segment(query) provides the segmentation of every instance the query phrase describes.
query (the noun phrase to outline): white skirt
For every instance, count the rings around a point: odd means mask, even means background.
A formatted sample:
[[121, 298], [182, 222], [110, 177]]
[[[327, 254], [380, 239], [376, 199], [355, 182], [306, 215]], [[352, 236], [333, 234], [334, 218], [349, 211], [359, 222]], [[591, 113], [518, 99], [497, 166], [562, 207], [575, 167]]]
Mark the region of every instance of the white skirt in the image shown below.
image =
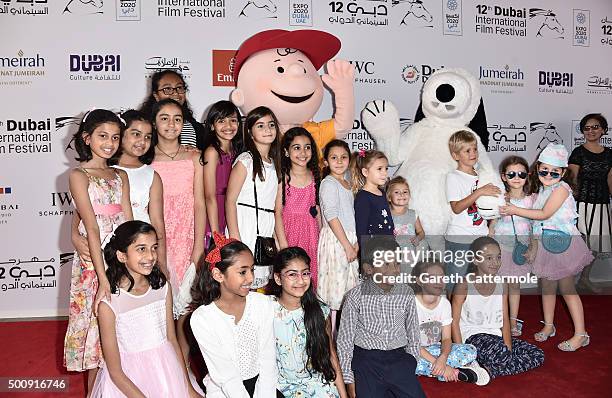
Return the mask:
[[[356, 286], [359, 280], [358, 260], [349, 263], [344, 250], [340, 243], [329, 226], [324, 226], [320, 233], [318, 248], [318, 276], [317, 293], [321, 300], [327, 304], [333, 310], [339, 310], [346, 292]], [[347, 238], [352, 245], [358, 241], [355, 232], [346, 231]]]

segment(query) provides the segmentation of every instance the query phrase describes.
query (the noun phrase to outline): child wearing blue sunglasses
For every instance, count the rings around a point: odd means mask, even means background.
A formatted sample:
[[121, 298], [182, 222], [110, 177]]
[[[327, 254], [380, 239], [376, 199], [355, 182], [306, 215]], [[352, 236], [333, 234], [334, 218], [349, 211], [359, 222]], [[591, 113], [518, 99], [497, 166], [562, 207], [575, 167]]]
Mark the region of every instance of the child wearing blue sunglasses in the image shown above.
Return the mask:
[[[536, 253], [535, 247], [531, 238], [532, 220], [517, 215], [513, 216], [507, 215], [494, 221], [494, 238], [500, 243], [502, 264], [498, 272], [499, 275], [508, 276], [524, 276], [532, 272], [532, 263]], [[529, 168], [527, 161], [523, 158], [518, 156], [508, 156], [500, 164], [499, 170], [505, 187], [507, 202], [524, 209], [531, 209], [536, 195], [531, 195], [528, 182]], [[520, 301], [520, 283], [508, 283], [509, 315], [512, 337], [522, 336], [522, 322], [518, 317]]]
[[534, 220], [532, 233], [538, 241], [537, 250], [533, 264], [533, 272], [541, 279], [544, 326], [542, 330], [534, 335], [536, 341], [542, 342], [555, 335], [554, 317], [557, 288], [559, 288], [569, 310], [574, 325], [574, 335], [557, 346], [561, 351], [574, 351], [589, 344], [590, 338], [586, 331], [582, 303], [574, 285], [574, 276], [592, 261], [593, 257], [576, 226], [576, 203], [572, 194], [572, 189], [567, 181], [572, 181], [568, 168], [568, 152], [562, 144], [549, 144], [540, 154], [532, 169], [532, 189], [537, 190], [538, 194], [532, 209], [521, 208], [512, 204], [499, 208], [503, 215], [516, 215]]

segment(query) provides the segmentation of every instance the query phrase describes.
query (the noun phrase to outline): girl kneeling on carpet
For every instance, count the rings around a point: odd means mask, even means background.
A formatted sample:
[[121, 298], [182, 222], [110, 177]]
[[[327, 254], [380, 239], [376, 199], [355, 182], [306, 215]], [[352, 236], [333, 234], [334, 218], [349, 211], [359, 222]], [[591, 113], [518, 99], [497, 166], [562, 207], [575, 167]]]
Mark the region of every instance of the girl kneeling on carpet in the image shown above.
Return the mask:
[[501, 252], [499, 244], [491, 237], [479, 237], [472, 242], [470, 249], [475, 259], [468, 269], [466, 280], [456, 285], [452, 299], [452, 335], [454, 343], [464, 343], [474, 345], [477, 349], [477, 360], [480, 365], [487, 370], [491, 378], [521, 373], [533, 369], [542, 365], [544, 361], [544, 352], [539, 348], [522, 340], [511, 337], [508, 309], [508, 295], [504, 284], [487, 281], [487, 277], [495, 276], [501, 265]]
[[204, 382], [207, 398], [272, 398], [278, 393], [276, 389], [277, 382], [276, 353], [273, 332], [273, 323], [274, 311], [269, 298], [260, 293], [250, 292], [254, 277], [253, 273], [254, 261], [252, 253], [245, 244], [234, 239], [228, 239], [215, 232], [212, 236], [216, 247], [209, 252], [200, 270], [199, 289], [193, 290], [193, 301], [202, 304], [191, 315], [190, 326], [204, 358], [208, 372]]
[[157, 233], [150, 224], [140, 221], [129, 221], [118, 227], [105, 248], [104, 254], [108, 267], [106, 272], [111, 288], [112, 300], [103, 299], [99, 309], [98, 319], [105, 362], [97, 377], [92, 393], [92, 397], [201, 397], [189, 384], [180, 349], [176, 338], [172, 313], [172, 296], [170, 286], [157, 264]]

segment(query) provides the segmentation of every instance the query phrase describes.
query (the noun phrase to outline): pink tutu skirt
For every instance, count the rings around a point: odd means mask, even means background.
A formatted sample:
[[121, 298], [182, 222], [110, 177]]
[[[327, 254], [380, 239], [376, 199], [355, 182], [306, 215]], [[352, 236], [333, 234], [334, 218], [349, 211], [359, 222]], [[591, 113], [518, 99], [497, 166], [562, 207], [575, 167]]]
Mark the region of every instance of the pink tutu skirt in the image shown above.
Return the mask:
[[526, 263], [522, 265], [517, 265], [513, 260], [511, 251], [506, 250], [502, 248], [501, 253], [501, 260], [502, 264], [498, 272], [498, 275], [505, 276], [524, 276], [533, 271], [533, 267], [532, 264]]
[[[187, 382], [182, 370], [182, 366], [171, 343], [167, 341], [154, 348], [139, 352], [121, 352], [121, 366], [124, 373], [143, 393], [147, 398], [185, 397], [189, 397]], [[105, 365], [99, 371], [93, 388], [92, 397], [112, 397], [126, 397], [114, 384]]]
[[551, 280], [558, 280], [578, 274], [581, 270], [592, 262], [594, 258], [591, 252], [580, 235], [572, 235], [572, 240], [570, 246], [565, 252], [557, 254], [548, 251], [543, 247], [541, 239], [538, 242], [538, 251], [533, 266], [533, 273], [539, 277]]

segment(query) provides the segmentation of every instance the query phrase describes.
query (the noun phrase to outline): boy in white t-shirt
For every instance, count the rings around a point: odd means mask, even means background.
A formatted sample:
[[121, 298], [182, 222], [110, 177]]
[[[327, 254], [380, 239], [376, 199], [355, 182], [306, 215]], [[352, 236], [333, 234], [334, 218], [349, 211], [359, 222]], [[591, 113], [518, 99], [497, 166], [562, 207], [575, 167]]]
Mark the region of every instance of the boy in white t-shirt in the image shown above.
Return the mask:
[[[474, 167], [478, 161], [478, 151], [476, 135], [468, 131], [460, 130], [453, 134], [449, 140], [449, 149], [452, 157], [457, 163], [457, 169], [448, 173], [446, 180], [446, 193], [452, 212], [445, 236], [446, 244], [446, 250], [453, 253], [452, 260], [446, 263], [446, 274], [464, 276], [469, 262], [465, 260], [465, 255], [474, 239], [481, 236], [489, 235], [487, 221], [482, 218], [475, 203], [480, 196], [496, 196], [502, 193], [494, 184], [488, 184], [478, 189], [478, 175]], [[452, 280], [447, 286], [447, 296], [451, 294], [455, 284]]]

